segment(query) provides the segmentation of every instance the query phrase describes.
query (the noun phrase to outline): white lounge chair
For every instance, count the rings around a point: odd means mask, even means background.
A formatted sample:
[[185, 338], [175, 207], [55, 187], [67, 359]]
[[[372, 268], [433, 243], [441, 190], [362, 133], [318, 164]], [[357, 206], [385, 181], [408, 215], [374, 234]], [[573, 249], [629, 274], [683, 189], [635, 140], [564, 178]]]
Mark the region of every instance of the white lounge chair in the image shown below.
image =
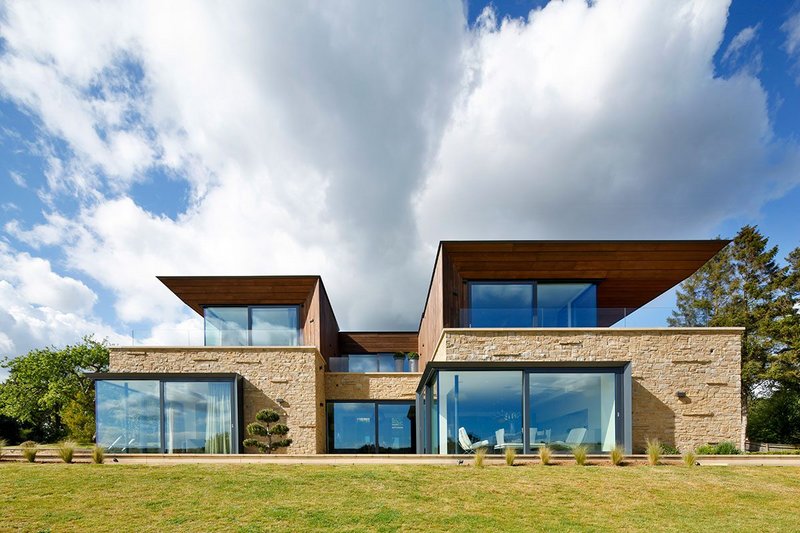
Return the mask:
[[564, 441], [557, 441], [552, 444], [554, 444], [566, 446], [572, 448], [582, 443], [586, 433], [586, 428], [572, 428]]
[[494, 447], [495, 450], [503, 450], [506, 448], [522, 448], [523, 446], [522, 442], [505, 442], [505, 429], [499, 429], [495, 431], [496, 435], [496, 443]]
[[484, 448], [488, 447], [489, 443], [488, 440], [483, 440], [475, 442], [472, 442], [467, 433], [464, 427], [460, 427], [458, 431], [458, 440], [461, 447], [466, 453], [474, 453], [477, 449]]

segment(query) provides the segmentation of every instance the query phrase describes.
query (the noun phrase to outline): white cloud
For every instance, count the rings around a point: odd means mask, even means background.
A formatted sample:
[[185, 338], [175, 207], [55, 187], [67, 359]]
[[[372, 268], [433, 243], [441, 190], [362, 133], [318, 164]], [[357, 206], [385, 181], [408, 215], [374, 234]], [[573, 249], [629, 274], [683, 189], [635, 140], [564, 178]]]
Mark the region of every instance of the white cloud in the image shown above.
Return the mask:
[[722, 62], [734, 66], [738, 65], [743, 70], [750, 74], [756, 74], [760, 72], [762, 64], [762, 53], [758, 47], [749, 47], [753, 50], [748, 54], [745, 52], [749, 45], [754, 43], [758, 35], [760, 28], [760, 23], [757, 25], [746, 27], [734, 36], [722, 56]]
[[786, 34], [785, 48], [790, 55], [794, 55], [795, 53], [800, 52], [800, 11], [788, 18], [782, 26], [782, 28]]
[[[786, 34], [786, 38], [784, 47], [788, 55], [794, 60], [796, 72], [800, 73], [800, 14], [799, 10], [785, 21], [781, 28]], [[795, 79], [800, 86], [800, 74]]]
[[[342, 328], [415, 328], [421, 311], [437, 240], [451, 238], [706, 237], [723, 218], [757, 210], [765, 200], [792, 186], [799, 167], [797, 146], [774, 138], [766, 108], [767, 95], [752, 73], [742, 72], [730, 79], [715, 77], [712, 60], [721, 41], [729, 4], [717, 1], [569, 0], [550, 4], [524, 20], [495, 23], [488, 13], [479, 29], [467, 29], [461, 2], [342, 3], [208, 3], [169, 2], [11, 4], [1, 30], [9, 51], [0, 58], [0, 91], [40, 117], [46, 136], [66, 141], [74, 156], [48, 154], [48, 193], [80, 197], [81, 208], [74, 218], [51, 208], [44, 223], [32, 226], [21, 218], [6, 225], [6, 233], [42, 250], [58, 249], [69, 266], [111, 291], [118, 320], [160, 324], [152, 339], [166, 339], [196, 318], [154, 276], [159, 275], [238, 274], [322, 274]], [[128, 191], [132, 183], [152, 180], [152, 170], [163, 171], [191, 186], [187, 207], [175, 218], [152, 215]]]
[[12, 181], [19, 187], [26, 188], [27, 184], [25, 179], [19, 172], [9, 171], [9, 175]]
[[[99, 339], [106, 338], [113, 342], [127, 343], [127, 339], [93, 316], [91, 310], [97, 298], [94, 292], [79, 280], [54, 273], [48, 261], [12, 250], [0, 241], [0, 332], [0, 360], [7, 356], [16, 356], [25, 353], [34, 348], [78, 342], [85, 335], [93, 334]], [[0, 381], [5, 378], [6, 371], [0, 368]]]
[[553, 2], [524, 21], [505, 20], [498, 28], [491, 19], [479, 30], [470, 53], [474, 84], [454, 113], [416, 207], [424, 238], [597, 238], [634, 237], [647, 238], [707, 236], [720, 221], [737, 213], [753, 213], [770, 195], [778, 195], [796, 184], [799, 165], [797, 145], [774, 142], [768, 117], [765, 92], [756, 78], [742, 73], [730, 79], [715, 78], [712, 59], [720, 42], [726, 19], [726, 2], [671, 2], [599, 1], [591, 7], [580, 1]]

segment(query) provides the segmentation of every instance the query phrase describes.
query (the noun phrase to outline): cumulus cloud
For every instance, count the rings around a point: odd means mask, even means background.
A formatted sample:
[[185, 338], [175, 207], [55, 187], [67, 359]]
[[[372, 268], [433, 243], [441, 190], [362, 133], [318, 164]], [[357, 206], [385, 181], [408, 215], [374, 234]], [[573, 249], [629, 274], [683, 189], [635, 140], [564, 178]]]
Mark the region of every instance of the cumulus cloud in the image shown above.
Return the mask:
[[[156, 275], [243, 274], [322, 274], [342, 328], [416, 328], [438, 240], [454, 238], [706, 237], [724, 217], [755, 211], [763, 202], [794, 185], [799, 167], [797, 145], [774, 137], [766, 108], [767, 94], [751, 71], [724, 80], [715, 74], [712, 60], [722, 40], [728, 4], [722, 1], [565, 0], [532, 12], [527, 20], [497, 21], [489, 9], [475, 28], [468, 28], [461, 2], [323, 3], [318, 4], [239, 2], [11, 3], [0, 28], [6, 47], [0, 59], [0, 91], [41, 121], [42, 145], [62, 141], [68, 149], [47, 151], [47, 193], [53, 195], [43, 223], [31, 225], [21, 215], [4, 226], [7, 235], [45, 254], [56, 249], [69, 268], [93, 279], [113, 295], [116, 318], [126, 323], [154, 325], [153, 343], [190, 328], [198, 319], [155, 279]], [[134, 188], [137, 183], [158, 194], [157, 180], [176, 179], [188, 185], [188, 198], [161, 199], [182, 206], [173, 218], [148, 212]], [[58, 198], [80, 198], [76, 213], [61, 212]], [[15, 285], [17, 298], [34, 305]]]
[[[0, 359], [25, 353], [34, 348], [76, 342], [83, 336], [93, 334], [98, 338], [106, 338], [113, 342], [128, 342], [110, 327], [92, 315], [92, 308], [97, 298], [94, 292], [79, 280], [54, 273], [48, 261], [12, 249], [6, 244], [0, 241], [0, 342]], [[5, 376], [5, 370], [0, 369], [0, 382]]]
[[454, 112], [416, 207], [424, 238], [531, 238], [704, 237], [725, 217], [757, 210], [764, 200], [797, 184], [798, 148], [774, 140], [768, 118], [766, 93], [757, 79], [744, 73], [727, 80], [715, 76], [712, 59], [720, 43], [726, 19], [725, 2], [669, 2], [599, 1], [590, 6], [580, 1], [552, 2], [525, 21], [508, 19], [498, 23], [488, 11], [483, 18], [471, 49], [472, 87]]

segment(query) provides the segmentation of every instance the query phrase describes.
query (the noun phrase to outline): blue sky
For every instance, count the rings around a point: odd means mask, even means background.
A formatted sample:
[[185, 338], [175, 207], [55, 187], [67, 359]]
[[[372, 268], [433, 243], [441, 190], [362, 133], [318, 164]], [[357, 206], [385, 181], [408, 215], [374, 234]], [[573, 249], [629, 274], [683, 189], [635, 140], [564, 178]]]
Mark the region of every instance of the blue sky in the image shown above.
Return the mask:
[[418, 321], [437, 241], [458, 238], [703, 238], [734, 235], [742, 224], [757, 224], [784, 255], [800, 244], [800, 1], [616, 0], [521, 1], [406, 3], [395, 5], [266, 5], [260, 2], [165, 7], [157, 2], [121, 4], [10, 2], [3, 4], [0, 26], [0, 355], [15, 355], [40, 345], [69, 343], [90, 332], [120, 343], [131, 333], [154, 342], [176, 342], [202, 326], [154, 277], [159, 274], [322, 274], [344, 329], [413, 328]]

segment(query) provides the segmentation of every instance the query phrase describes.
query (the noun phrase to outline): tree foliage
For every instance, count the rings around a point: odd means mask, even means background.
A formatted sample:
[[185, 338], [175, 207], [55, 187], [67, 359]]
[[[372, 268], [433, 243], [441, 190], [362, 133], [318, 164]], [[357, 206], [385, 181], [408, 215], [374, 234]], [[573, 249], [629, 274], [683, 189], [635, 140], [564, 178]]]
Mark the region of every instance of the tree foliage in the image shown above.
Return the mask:
[[[248, 434], [252, 437], [243, 441], [244, 447], [256, 448], [263, 453], [270, 453], [278, 449], [287, 447], [292, 443], [292, 439], [285, 438], [289, 431], [288, 425], [278, 423], [280, 419], [280, 413], [271, 409], [263, 409], [256, 414], [256, 422], [247, 425]], [[261, 437], [264, 441], [254, 437]]]
[[778, 247], [769, 247], [768, 240], [753, 226], [745, 226], [738, 233], [732, 243], [680, 286], [678, 293], [677, 308], [668, 322], [672, 326], [737, 326], [745, 328], [742, 350], [742, 389], [745, 403], [755, 397], [758, 392], [777, 390], [784, 387], [800, 387], [800, 361], [798, 357], [800, 330], [800, 318], [794, 306], [800, 301], [800, 249], [795, 250], [787, 257], [787, 265], [782, 267], [777, 262]]
[[67, 435], [79, 440], [90, 440], [94, 430], [94, 391], [91, 380], [84, 376], [84, 372], [100, 372], [108, 370], [109, 354], [106, 342], [97, 342], [91, 337], [85, 337], [81, 343], [58, 349], [54, 347], [34, 350], [23, 356], [5, 360], [1, 365], [9, 370], [9, 378], [0, 387], [0, 415], [5, 415], [32, 429], [32, 434], [40, 441], [55, 441]]
[[796, 444], [800, 443], [800, 392], [790, 388], [782, 388], [773, 392], [768, 396], [752, 399], [749, 409], [747, 435], [751, 441], [758, 442]]

